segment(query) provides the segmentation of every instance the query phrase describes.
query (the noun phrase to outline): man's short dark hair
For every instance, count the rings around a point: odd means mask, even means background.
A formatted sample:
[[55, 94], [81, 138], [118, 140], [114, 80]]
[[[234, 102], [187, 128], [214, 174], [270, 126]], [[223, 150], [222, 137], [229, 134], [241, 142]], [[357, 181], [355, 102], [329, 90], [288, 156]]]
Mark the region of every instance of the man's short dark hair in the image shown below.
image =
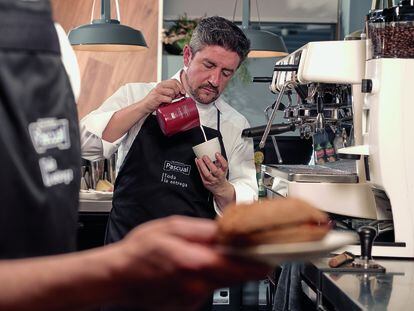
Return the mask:
[[240, 63], [242, 63], [245, 59], [250, 50], [250, 42], [240, 28], [232, 22], [222, 17], [214, 16], [202, 19], [194, 30], [189, 45], [193, 54], [194, 54], [201, 50], [205, 47], [211, 45], [216, 45], [237, 53], [240, 58]]

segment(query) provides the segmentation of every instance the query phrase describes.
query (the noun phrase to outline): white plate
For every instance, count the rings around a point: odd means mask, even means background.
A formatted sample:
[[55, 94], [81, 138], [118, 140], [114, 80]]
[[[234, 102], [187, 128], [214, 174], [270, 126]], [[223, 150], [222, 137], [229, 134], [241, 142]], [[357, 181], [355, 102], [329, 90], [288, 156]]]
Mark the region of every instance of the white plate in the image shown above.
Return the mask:
[[80, 190], [79, 198], [83, 200], [112, 200], [113, 194], [113, 192], [102, 191], [98, 191], [91, 189], [87, 190]]
[[227, 250], [232, 254], [241, 256], [267, 263], [271, 265], [276, 265], [286, 261], [301, 261], [323, 256], [345, 245], [352, 244], [357, 241], [357, 237], [355, 233], [346, 232], [330, 231], [322, 240], [318, 241], [280, 244], [265, 244], [243, 249], [233, 249]]

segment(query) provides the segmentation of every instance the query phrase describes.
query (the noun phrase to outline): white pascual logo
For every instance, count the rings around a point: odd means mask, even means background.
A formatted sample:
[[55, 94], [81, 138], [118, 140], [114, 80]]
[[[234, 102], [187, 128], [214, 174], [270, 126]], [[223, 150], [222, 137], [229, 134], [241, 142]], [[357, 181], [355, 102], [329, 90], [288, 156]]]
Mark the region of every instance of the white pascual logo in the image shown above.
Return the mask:
[[164, 164], [164, 171], [169, 171], [181, 173], [185, 175], [190, 175], [191, 170], [191, 166], [180, 162], [172, 161], [165, 161]]
[[69, 124], [67, 119], [46, 118], [44, 119], [38, 119], [37, 122], [30, 123], [28, 127], [32, 142], [37, 153], [41, 154], [45, 152], [50, 149], [57, 148], [60, 150], [64, 150], [70, 148]]
[[73, 179], [74, 174], [72, 169], [58, 170], [56, 160], [52, 157], [44, 157], [39, 159], [39, 164], [41, 172], [43, 182], [46, 187], [49, 187], [60, 184], [69, 184]]

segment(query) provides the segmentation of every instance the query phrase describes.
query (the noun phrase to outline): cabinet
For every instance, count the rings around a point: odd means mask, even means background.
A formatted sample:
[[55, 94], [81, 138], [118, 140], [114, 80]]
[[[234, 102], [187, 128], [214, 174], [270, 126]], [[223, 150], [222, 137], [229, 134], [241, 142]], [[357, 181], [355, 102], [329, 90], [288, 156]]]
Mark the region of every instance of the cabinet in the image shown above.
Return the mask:
[[77, 250], [83, 250], [101, 246], [104, 244], [104, 240], [107, 222], [108, 221], [109, 213], [105, 212], [80, 212], [78, 222]]

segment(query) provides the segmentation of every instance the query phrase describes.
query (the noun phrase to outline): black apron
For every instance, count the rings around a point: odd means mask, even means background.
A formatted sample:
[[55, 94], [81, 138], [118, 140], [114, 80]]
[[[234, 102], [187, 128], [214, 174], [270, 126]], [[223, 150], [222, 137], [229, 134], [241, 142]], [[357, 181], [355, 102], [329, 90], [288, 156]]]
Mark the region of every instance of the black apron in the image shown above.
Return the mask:
[[55, 254], [75, 250], [78, 198], [80, 179], [80, 150], [78, 122], [75, 102], [68, 78], [61, 61], [59, 42], [51, 16], [50, 3], [45, 1], [0, 0], [0, 147], [0, 163], [1, 167], [0, 180], [0, 258], [17, 258]]
[[[107, 228], [105, 243], [110, 243], [120, 240], [131, 230], [138, 225], [151, 220], [174, 215], [181, 215], [213, 219], [216, 215], [213, 203], [213, 196], [204, 186], [194, 161], [195, 157], [192, 147], [203, 142], [204, 138], [202, 132], [199, 127], [167, 137], [162, 133], [154, 115], [150, 115], [146, 119], [125, 158], [118, 175], [115, 184], [112, 209]], [[203, 126], [208, 140], [218, 136], [221, 146], [221, 154], [227, 159], [220, 131], [220, 114], [217, 109], [217, 130]]]

